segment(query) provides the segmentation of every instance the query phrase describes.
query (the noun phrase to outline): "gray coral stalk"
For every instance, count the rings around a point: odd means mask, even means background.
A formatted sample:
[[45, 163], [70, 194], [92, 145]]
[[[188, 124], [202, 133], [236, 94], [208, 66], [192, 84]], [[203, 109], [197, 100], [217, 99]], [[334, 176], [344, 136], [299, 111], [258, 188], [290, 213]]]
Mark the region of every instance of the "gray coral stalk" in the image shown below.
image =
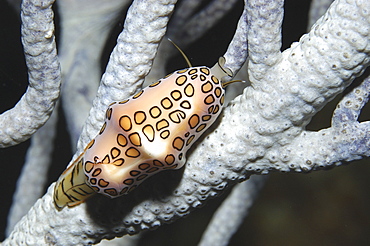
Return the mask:
[[53, 12], [48, 8], [49, 2], [42, 2], [35, 6], [24, 0], [22, 10], [22, 40], [28, 71], [29, 81], [29, 85], [26, 92], [17, 104], [11, 109], [5, 112], [0, 115], [0, 147], [9, 147], [20, 143], [28, 139], [48, 120], [56, 101], [59, 96], [61, 79], [59, 62], [57, 57], [54, 33]]

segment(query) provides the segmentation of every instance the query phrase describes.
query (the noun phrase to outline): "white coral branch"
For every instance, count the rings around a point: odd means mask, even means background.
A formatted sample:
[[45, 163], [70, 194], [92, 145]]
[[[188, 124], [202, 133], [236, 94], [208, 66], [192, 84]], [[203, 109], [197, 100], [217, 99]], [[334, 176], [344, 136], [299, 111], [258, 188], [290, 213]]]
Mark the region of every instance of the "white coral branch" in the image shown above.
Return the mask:
[[[348, 162], [360, 159], [366, 156], [370, 156], [370, 122], [357, 122], [360, 111], [369, 98], [370, 90], [370, 77], [368, 77], [358, 86], [354, 88], [351, 92], [344, 96], [338, 105], [334, 113], [332, 121], [332, 127], [316, 132], [312, 132], [306, 131], [292, 141], [293, 142], [282, 149], [283, 153], [290, 153], [289, 167], [298, 172], [305, 171], [305, 172], [317, 169], [327, 168], [340, 165], [344, 162]], [[313, 148], [310, 146], [320, 146]], [[294, 145], [294, 151], [291, 150]], [[324, 142], [325, 145], [319, 144]]]
[[117, 44], [112, 53], [105, 74], [104, 74], [90, 113], [79, 140], [77, 153], [81, 152], [86, 145], [98, 132], [104, 120], [105, 111], [108, 105], [115, 101], [119, 101], [132, 95], [141, 87], [145, 77], [149, 72], [160, 41], [165, 33], [170, 14], [172, 13], [176, 1], [172, 0], [158, 2], [154, 0], [141, 1], [135, 0], [131, 6], [127, 14], [123, 31], [118, 38]]
[[312, 0], [311, 2], [309, 14], [308, 27], [310, 27], [327, 11], [328, 7], [332, 4], [333, 0]]
[[[213, 26], [217, 22], [228, 13], [233, 6], [237, 3], [237, 0], [213, 0], [205, 7], [199, 12], [194, 14], [190, 17], [188, 11], [181, 11], [181, 9], [175, 13], [174, 22], [170, 27], [168, 32], [168, 36], [175, 41], [179, 46], [183, 48], [191, 43], [200, 37]], [[188, 4], [185, 0], [183, 8], [192, 3], [190, 0]], [[190, 7], [195, 7], [198, 5], [193, 5]], [[183, 19], [186, 18], [186, 21]]]
[[61, 21], [61, 34], [59, 50], [59, 54], [62, 68], [63, 80], [62, 105], [64, 110], [73, 148], [75, 149], [81, 131], [91, 108], [102, 74], [100, 61], [104, 46], [112, 28], [112, 24], [117, 20], [121, 13], [123, 8], [127, 8], [131, 1], [114, 0], [82, 1], [61, 0], [57, 2]]
[[29, 78], [29, 85], [27, 90], [15, 107], [5, 112], [0, 115], [0, 147], [6, 147], [18, 144], [30, 138], [33, 133], [43, 125], [48, 119], [55, 105], [56, 100], [59, 96], [61, 79], [60, 70], [56, 49], [54, 33], [53, 14], [51, 7], [53, 1], [38, 1], [35, 6], [29, 1], [23, 1], [22, 14], [22, 38]]
[[203, 235], [201, 240], [198, 246], [224, 246], [228, 245], [231, 236], [236, 232], [243, 221], [264, 183], [266, 179], [266, 176], [252, 176], [250, 179], [242, 183], [235, 185], [231, 193], [217, 210], [214, 214], [211, 221]]
[[249, 27], [248, 34], [249, 56], [249, 71], [251, 71], [250, 76], [255, 77], [256, 80], [263, 80], [263, 77], [267, 70], [277, 63], [281, 58], [281, 27], [283, 19], [283, 8], [284, 0], [268, 0], [264, 1], [252, 0], [248, 2], [248, 20]]
[[51, 165], [52, 153], [54, 149], [53, 143], [55, 135], [58, 116], [57, 117], [58, 111], [55, 109], [51, 116], [44, 126], [39, 129], [32, 137], [30, 146], [27, 151], [25, 162], [17, 182], [17, 187], [13, 197], [12, 207], [11, 208], [8, 217], [7, 230], [7, 236], [12, 231], [16, 223], [23, 217], [36, 201], [39, 198], [43, 195], [45, 187], [46, 181], [48, 177], [47, 173]]

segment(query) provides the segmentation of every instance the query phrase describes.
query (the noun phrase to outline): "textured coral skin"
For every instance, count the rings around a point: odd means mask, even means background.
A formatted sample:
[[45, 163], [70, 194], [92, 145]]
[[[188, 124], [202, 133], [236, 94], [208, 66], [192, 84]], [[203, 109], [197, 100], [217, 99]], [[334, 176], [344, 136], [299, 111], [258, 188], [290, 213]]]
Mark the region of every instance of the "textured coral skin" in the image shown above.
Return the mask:
[[[366, 1], [342, 1], [334, 2], [327, 14], [317, 22], [309, 34], [303, 36], [300, 41], [282, 53], [278, 53], [279, 47], [262, 46], [257, 50], [257, 43], [265, 44], [264, 40], [249, 39], [251, 52], [249, 67], [252, 86], [248, 88], [225, 109], [221, 120], [213, 132], [203, 139], [190, 155], [184, 171], [152, 179], [130, 195], [110, 201], [101, 196], [75, 208], [57, 212], [52, 203], [52, 185], [44, 197], [37, 202], [26, 217], [22, 219], [4, 245], [19, 244], [26, 242], [31, 245], [49, 244], [62, 245], [83, 245], [98, 242], [103, 238], [111, 238], [127, 234], [133, 234], [145, 229], [154, 228], [188, 214], [206, 200], [219, 194], [226, 186], [245, 179], [252, 174], [265, 174], [271, 171], [294, 172], [309, 171], [339, 164], [343, 161], [350, 161], [368, 155], [368, 122], [359, 123], [356, 121], [359, 109], [368, 96], [368, 82], [365, 82], [344, 100], [336, 111], [332, 127], [316, 133], [308, 132], [304, 129], [311, 117], [366, 69], [369, 62], [369, 19], [370, 3]], [[86, 128], [92, 129], [102, 121], [103, 108], [100, 104], [108, 103], [100, 90], [92, 115]], [[258, 27], [251, 24], [249, 32], [251, 37], [261, 31], [261, 36], [267, 38], [266, 33], [276, 33], [275, 28]], [[90, 131], [86, 129], [81, 141], [87, 143], [98, 129]], [[321, 147], [318, 151], [311, 151], [309, 146], [317, 145], [326, 140], [329, 144]], [[350, 132], [356, 135], [355, 140], [348, 141]], [[266, 1], [268, 6], [273, 6], [273, 1]], [[339, 149], [342, 154], [338, 155], [333, 149]], [[108, 72], [104, 77], [113, 79]], [[270, 17], [268, 8], [264, 13]], [[263, 7], [254, 5], [255, 10]], [[251, 6], [256, 2], [250, 1]]]
[[[25, 1], [24, 6], [28, 9], [23, 12], [22, 17], [24, 24], [22, 30], [22, 40], [24, 47], [26, 62], [29, 69], [29, 85], [25, 94], [15, 106], [0, 115], [0, 147], [3, 148], [15, 145], [27, 140], [48, 120], [57, 100], [59, 96], [61, 83], [60, 66], [56, 51], [56, 47], [54, 33], [54, 24], [52, 18], [47, 17], [53, 16], [53, 12], [47, 9], [39, 13], [39, 15], [35, 15], [37, 7], [33, 6]], [[39, 69], [43, 67], [43, 72]]]

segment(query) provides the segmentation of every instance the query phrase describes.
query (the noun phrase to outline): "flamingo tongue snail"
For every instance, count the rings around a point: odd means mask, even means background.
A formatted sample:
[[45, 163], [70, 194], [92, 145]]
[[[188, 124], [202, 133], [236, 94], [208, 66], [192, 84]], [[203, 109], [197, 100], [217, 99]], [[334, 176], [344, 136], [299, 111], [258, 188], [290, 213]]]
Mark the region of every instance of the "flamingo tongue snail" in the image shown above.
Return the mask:
[[179, 70], [148, 86], [135, 95], [121, 102], [113, 102], [107, 109], [105, 122], [97, 136], [87, 146], [82, 154], [62, 173], [55, 186], [54, 199], [57, 208], [61, 209], [66, 206], [71, 207], [83, 202], [93, 194], [100, 193], [112, 198], [127, 194], [133, 190], [144, 180], [154, 174], [167, 169], [179, 169], [185, 164], [187, 151], [206, 129], [210, 127], [220, 114], [224, 100], [224, 88], [228, 83], [221, 83], [223, 76], [232, 76], [232, 72], [224, 68], [225, 59], [221, 57], [216, 65], [210, 68], [203, 66]]

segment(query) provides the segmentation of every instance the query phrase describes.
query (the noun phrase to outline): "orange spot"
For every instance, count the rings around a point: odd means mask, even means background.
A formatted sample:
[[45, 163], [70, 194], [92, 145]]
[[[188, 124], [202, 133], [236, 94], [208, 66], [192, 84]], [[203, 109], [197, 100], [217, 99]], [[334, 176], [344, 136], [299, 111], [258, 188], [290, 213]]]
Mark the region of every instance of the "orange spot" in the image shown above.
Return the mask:
[[130, 170], [130, 175], [132, 176], [136, 176], [140, 174], [141, 172], [136, 170], [132, 170], [131, 172]]
[[161, 105], [166, 109], [170, 109], [173, 105], [171, 101], [168, 97], [165, 98], [161, 100]]
[[161, 131], [160, 130], [169, 126], [169, 124], [167, 120], [163, 119], [163, 120], [157, 122], [156, 127], [157, 131]]
[[105, 181], [104, 179], [100, 179], [98, 182], [98, 185], [101, 187], [105, 187], [109, 185], [109, 182]]
[[219, 83], [219, 80], [217, 79], [218, 78], [212, 75], [211, 78], [214, 83], [217, 84]]
[[165, 76], [163, 77], [166, 78], [167, 78], [173, 74], [174, 73], [170, 73]]
[[176, 110], [174, 111], [169, 114], [169, 118], [175, 123], [180, 123], [182, 119], [185, 119], [186, 117], [186, 116], [185, 112], [184, 112], [180, 110]]
[[130, 133], [129, 138], [131, 143], [136, 146], [141, 146], [141, 140], [140, 135], [136, 132], [131, 134]]
[[153, 165], [160, 167], [164, 166], [163, 163], [157, 160], [154, 160], [153, 163]]
[[111, 118], [112, 112], [112, 108], [108, 108], [108, 110], [106, 112], [106, 117], [109, 121]]
[[106, 155], [102, 161], [102, 164], [109, 164], [110, 163], [110, 159], [108, 155]]
[[191, 143], [195, 137], [195, 135], [191, 135], [193, 136], [190, 136], [186, 143], [186, 146], [190, 145]]
[[186, 100], [184, 101], [179, 105], [182, 107], [186, 109], [190, 109], [191, 107], [190, 103]]
[[88, 161], [86, 162], [85, 163], [85, 171], [88, 173], [90, 173], [92, 170], [94, 166], [94, 164], [92, 162]]
[[160, 136], [162, 139], [166, 139], [170, 134], [171, 133], [167, 130], [163, 131], [160, 135]]
[[199, 116], [196, 114], [195, 114], [191, 116], [188, 122], [190, 127], [192, 128], [190, 129], [193, 129], [198, 125], [200, 120], [199, 121]]
[[207, 68], [201, 68], [200, 71], [205, 74], [208, 75], [210, 74], [210, 70]]
[[192, 69], [187, 73], [190, 75], [195, 74], [197, 71], [197, 69]]
[[135, 182], [134, 181], [133, 179], [127, 179], [123, 181], [123, 184], [130, 185], [131, 185]]
[[122, 189], [120, 193], [120, 195], [122, 195], [126, 193], [128, 189], [128, 187], [126, 187]]
[[166, 156], [165, 161], [168, 165], [170, 165], [174, 163], [175, 159], [173, 155], [171, 154], [170, 154]]
[[187, 70], [188, 72], [188, 69], [185, 69], [177, 71], [178, 74], [185, 73]]
[[149, 168], [150, 164], [146, 163], [143, 163], [138, 166], [140, 170], [144, 170], [148, 168]]
[[140, 154], [140, 153], [136, 148], [132, 147], [131, 147], [127, 149], [125, 155], [126, 153], [126, 156], [133, 158], [137, 158]]
[[117, 138], [117, 142], [120, 146], [125, 147], [127, 144], [127, 140], [125, 136], [121, 134], [118, 134]]
[[211, 114], [213, 112], [214, 106], [213, 105], [208, 108], [208, 113]]
[[178, 79], [177, 77], [175, 81], [177, 85], [181, 86], [182, 85], [187, 81], [187, 76], [186, 75], [182, 75], [178, 77]]
[[150, 87], [154, 87], [161, 83], [161, 80], [160, 80], [156, 82], [155, 82], [148, 86]]
[[146, 120], [146, 116], [145, 112], [141, 111], [137, 111], [136, 113], [135, 111], [134, 117], [135, 123], [140, 125], [141, 124]]
[[126, 116], [122, 116], [120, 119], [119, 124], [122, 129], [126, 131], [127, 131], [131, 130], [132, 126], [131, 120], [129, 116], [125, 115]]
[[194, 88], [192, 84], [188, 84], [185, 88], [184, 90], [185, 94], [189, 97], [192, 97], [194, 94]]
[[214, 114], [218, 113], [219, 109], [220, 109], [219, 105], [215, 105], [215, 107], [213, 111]]
[[224, 103], [224, 96], [222, 96], [220, 100], [221, 105], [225, 104]]
[[218, 99], [221, 95], [222, 93], [222, 90], [218, 87], [217, 87], [214, 92], [214, 93]]
[[152, 118], [156, 118], [160, 116], [161, 114], [161, 110], [156, 106], [152, 107], [149, 111], [149, 112]]
[[143, 94], [144, 90], [141, 90], [140, 92], [133, 96], [133, 99], [135, 99], [139, 97]]
[[94, 139], [91, 141], [90, 142], [87, 146], [86, 149], [90, 149], [93, 145], [95, 143], [95, 139]]
[[93, 178], [94, 177], [98, 176], [101, 172], [102, 170], [99, 168], [98, 168], [95, 170], [94, 171], [92, 174]]
[[127, 100], [121, 101], [120, 100], [119, 104], [124, 104], [128, 102], [129, 100], [130, 99], [125, 99]]
[[119, 156], [120, 154], [120, 150], [117, 148], [115, 147], [111, 149], [111, 155], [113, 159]]
[[203, 93], [207, 93], [213, 89], [213, 87], [212, 82], [211, 84], [208, 80], [208, 82], [202, 85], [201, 88]]
[[204, 103], [208, 105], [213, 103], [215, 100], [212, 94], [210, 95], [209, 95], [205, 98]]
[[116, 190], [117, 189], [112, 188], [106, 189], [103, 191], [111, 196], [117, 196], [118, 194]]
[[210, 115], [205, 115], [203, 116], [202, 117], [203, 122], [204, 121], [207, 121], [212, 118], [211, 117]]
[[106, 122], [105, 122], [102, 127], [99, 133], [100, 136], [104, 131], [106, 127]]
[[173, 99], [177, 101], [177, 100], [181, 99], [182, 96], [180, 91], [176, 90], [175, 90], [171, 92], [171, 95]]
[[176, 150], [181, 151], [183, 147], [184, 143], [184, 140], [182, 138], [178, 137], [176, 137], [173, 142], [173, 148], [178, 149]]
[[142, 130], [147, 139], [151, 142], [153, 141], [155, 136], [154, 133], [155, 133], [154, 129], [151, 125], [147, 125], [145, 126], [144, 126]]
[[120, 166], [124, 163], [124, 159], [122, 158], [118, 158], [120, 159], [115, 160], [112, 164], [116, 166]]
[[201, 124], [196, 130], [196, 132], [199, 132], [203, 130], [206, 126], [206, 124]]

